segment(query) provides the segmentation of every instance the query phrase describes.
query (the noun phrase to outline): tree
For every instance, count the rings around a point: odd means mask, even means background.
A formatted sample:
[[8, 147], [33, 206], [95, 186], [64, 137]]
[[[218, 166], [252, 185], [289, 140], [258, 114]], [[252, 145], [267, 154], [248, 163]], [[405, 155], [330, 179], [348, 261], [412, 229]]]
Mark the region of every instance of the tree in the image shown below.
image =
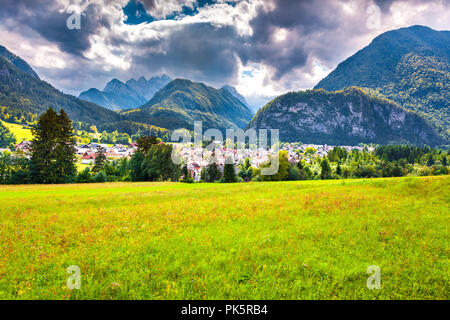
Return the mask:
[[190, 182], [191, 177], [188, 169], [187, 165], [185, 165], [182, 167], [181, 174], [183, 177], [182, 182]]
[[94, 167], [92, 168], [92, 172], [97, 173], [101, 171], [102, 170], [107, 159], [106, 158], [105, 151], [107, 150], [101, 146], [99, 146], [96, 155]]
[[341, 176], [342, 174], [342, 170], [340, 164], [339, 162], [336, 168], [336, 175]]
[[215, 162], [209, 163], [205, 169], [205, 181], [208, 182], [213, 182], [220, 179], [221, 177], [221, 173], [216, 163]]
[[0, 148], [4, 148], [8, 147], [13, 144], [15, 145], [17, 141], [16, 142], [16, 137], [9, 131], [7, 127], [5, 127], [0, 121]]
[[93, 181], [93, 178], [90, 172], [90, 168], [88, 167], [86, 167], [83, 171], [79, 173], [76, 179], [76, 182], [79, 183], [89, 183]]
[[9, 152], [0, 153], [0, 184], [24, 184], [29, 183], [31, 179], [30, 166], [30, 161], [28, 158], [19, 156], [17, 154], [13, 156]]
[[149, 151], [151, 147], [152, 146], [158, 144], [161, 140], [154, 136], [144, 136], [139, 138], [138, 138], [136, 142], [137, 142], [137, 147], [138, 151], [145, 153]]
[[227, 183], [231, 183], [236, 182], [236, 175], [233, 162], [232, 161], [229, 157], [225, 163], [224, 170], [224, 181]]
[[160, 180], [165, 181], [169, 180], [176, 181], [179, 179], [180, 173], [180, 166], [174, 163], [172, 160], [173, 145], [169, 144], [155, 144], [150, 147], [149, 153], [148, 151], [145, 158], [149, 160], [148, 173], [151, 180], [156, 181]]
[[427, 162], [427, 166], [431, 166], [435, 164], [435, 162], [433, 158], [432, 154], [429, 154]]
[[321, 179], [329, 179], [331, 176], [331, 167], [329, 163], [327, 158], [324, 157], [321, 162], [320, 164], [321, 170]]
[[94, 177], [94, 182], [99, 183], [106, 182], [107, 180], [107, 176], [105, 172], [106, 171], [101, 170], [101, 171], [97, 173]]
[[76, 141], [75, 136], [73, 128], [72, 122], [66, 112], [62, 108], [58, 117], [61, 131], [58, 136], [58, 139], [56, 147], [57, 155], [57, 168], [64, 178], [63, 180], [64, 182], [73, 181], [77, 173], [76, 164], [76, 147], [75, 149]]
[[300, 169], [296, 166], [292, 166], [289, 168], [289, 172], [287, 180], [292, 181], [300, 180], [301, 174]]
[[66, 113], [62, 109], [59, 115], [51, 108], [40, 116], [36, 126], [32, 129], [33, 137], [31, 149], [31, 170], [33, 181], [39, 183], [61, 183], [73, 180], [76, 174], [75, 157], [75, 142], [72, 124]]
[[[282, 181], [287, 179], [289, 174], [289, 170], [290, 166], [288, 158], [288, 152], [284, 150], [282, 150], [278, 152], [278, 172], [273, 175], [266, 175], [262, 176], [262, 180], [265, 181]], [[270, 167], [270, 163], [266, 164], [261, 165], [261, 167]]]
[[147, 181], [148, 179], [148, 173], [145, 167], [144, 166], [145, 156], [143, 152], [138, 151], [133, 154], [133, 155], [130, 160], [130, 168], [131, 170], [130, 174], [132, 181]]
[[252, 178], [254, 173], [254, 169], [251, 165], [250, 160], [249, 158], [246, 158], [244, 162], [240, 167], [238, 174], [238, 176], [242, 178], [245, 181], [250, 181]]
[[172, 162], [172, 154], [173, 146], [170, 144], [152, 144], [147, 152], [137, 151], [132, 157], [130, 161], [131, 173], [131, 177], [133, 181], [163, 181], [168, 180], [177, 181], [180, 175], [180, 166]]

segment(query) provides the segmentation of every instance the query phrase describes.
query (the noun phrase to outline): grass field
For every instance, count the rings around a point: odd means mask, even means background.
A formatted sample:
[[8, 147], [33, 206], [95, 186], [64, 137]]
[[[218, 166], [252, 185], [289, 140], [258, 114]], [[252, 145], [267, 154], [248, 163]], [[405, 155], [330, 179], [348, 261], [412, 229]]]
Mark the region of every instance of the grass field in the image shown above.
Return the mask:
[[9, 131], [15, 135], [18, 144], [22, 141], [31, 141], [33, 137], [32, 134], [31, 130], [28, 126], [12, 123], [7, 122], [0, 120], [4, 126], [8, 128]]
[[[7, 299], [405, 299], [450, 299], [449, 275], [450, 177], [439, 177], [259, 183], [220, 184], [142, 183], [121, 183], [77, 185], [31, 186], [0, 186], [0, 298]], [[77, 264], [81, 270], [81, 289], [68, 290], [66, 267]], [[381, 274], [381, 289], [368, 290], [366, 268], [372, 265], [380, 266]]]

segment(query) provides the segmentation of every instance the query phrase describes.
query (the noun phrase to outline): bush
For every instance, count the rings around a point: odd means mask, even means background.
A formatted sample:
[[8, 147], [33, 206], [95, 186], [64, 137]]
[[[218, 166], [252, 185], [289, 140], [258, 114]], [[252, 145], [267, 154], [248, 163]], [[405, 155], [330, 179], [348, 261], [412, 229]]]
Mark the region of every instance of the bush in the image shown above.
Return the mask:
[[301, 174], [302, 174], [300, 169], [296, 166], [291, 166], [289, 170], [288, 176], [287, 180], [293, 181], [300, 180]]
[[93, 182], [93, 178], [90, 172], [90, 168], [88, 167], [87, 166], [84, 170], [77, 175], [76, 180], [77, 183], [89, 183]]
[[106, 182], [107, 180], [107, 176], [106, 174], [103, 170], [101, 171], [95, 175], [94, 180], [94, 182], [99, 183]]

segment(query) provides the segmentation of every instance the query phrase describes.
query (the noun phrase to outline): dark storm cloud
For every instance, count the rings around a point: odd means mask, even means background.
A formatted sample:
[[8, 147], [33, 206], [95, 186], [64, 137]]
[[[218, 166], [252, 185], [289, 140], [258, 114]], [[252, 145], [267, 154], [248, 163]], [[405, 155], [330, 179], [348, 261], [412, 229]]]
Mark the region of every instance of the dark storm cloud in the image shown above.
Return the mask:
[[[238, 62], [237, 57], [245, 64], [252, 62], [262, 63], [274, 69], [273, 79], [277, 80], [295, 68], [305, 66], [309, 53], [306, 39], [311, 34], [336, 28], [338, 23], [329, 10], [324, 10], [323, 5], [333, 8], [332, 1], [321, 1], [317, 2], [292, 0], [275, 1], [276, 9], [268, 12], [261, 6], [257, 16], [250, 23], [254, 33], [250, 36], [242, 36], [238, 34], [233, 26], [217, 28], [208, 23], [189, 24], [172, 32], [168, 38], [164, 40], [164, 53], [151, 53], [145, 56], [139, 55], [133, 57], [133, 62], [150, 70], [154, 70], [161, 66], [175, 74], [190, 75], [198, 79], [224, 83], [236, 76], [238, 69]], [[281, 28], [286, 29], [288, 33], [283, 41], [278, 41], [274, 35]]]
[[85, 51], [91, 47], [90, 38], [93, 34], [97, 34], [101, 27], [111, 28], [111, 21], [101, 13], [101, 8], [98, 4], [92, 3], [88, 5], [81, 16], [81, 29], [75, 29], [69, 30], [66, 24], [67, 20], [73, 12], [67, 12], [67, 8], [60, 6], [56, 2], [41, 0], [2, 0], [0, 4], [0, 21], [5, 22], [9, 27], [19, 31], [27, 27], [30, 28], [47, 40], [58, 45], [61, 50], [71, 54], [82, 56]]
[[[238, 41], [239, 37], [236, 32], [235, 28], [228, 26], [219, 28], [207, 23], [196, 23], [187, 25], [171, 32], [169, 36], [160, 44], [162, 51], [157, 53], [153, 52], [133, 56], [133, 62], [140, 68], [146, 68], [149, 72], [157, 70], [162, 66], [165, 70], [174, 75], [188, 77], [190, 76], [202, 81], [220, 81], [235, 76], [238, 70], [238, 64], [234, 52], [243, 44]], [[146, 46], [145, 43], [141, 43], [141, 47], [145, 50]]]
[[[248, 40], [251, 45], [241, 56], [244, 62], [249, 60], [266, 64], [272, 66], [275, 70], [274, 78], [277, 79], [294, 68], [303, 66], [306, 64], [309, 52], [306, 43], [309, 35], [319, 32], [332, 29], [337, 27], [337, 23], [336, 18], [329, 14], [329, 10], [334, 6], [332, 1], [283, 0], [273, 1], [276, 9], [266, 12], [262, 6], [258, 14], [250, 23], [253, 30], [253, 36]], [[282, 40], [277, 40], [276, 35], [283, 28], [287, 33], [286, 38]]]

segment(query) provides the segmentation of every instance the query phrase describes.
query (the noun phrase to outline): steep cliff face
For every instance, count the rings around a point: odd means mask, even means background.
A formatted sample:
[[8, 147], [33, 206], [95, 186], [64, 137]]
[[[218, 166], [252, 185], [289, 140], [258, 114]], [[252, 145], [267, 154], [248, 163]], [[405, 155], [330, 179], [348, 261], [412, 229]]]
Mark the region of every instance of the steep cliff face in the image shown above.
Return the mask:
[[323, 90], [313, 90], [294, 92], [283, 95], [273, 100], [259, 111], [249, 124], [249, 128], [266, 129], [271, 128], [280, 130], [280, 140], [285, 141], [299, 141], [307, 143], [350, 145], [361, 143], [375, 143], [379, 144], [400, 143], [436, 145], [442, 143], [441, 139], [430, 125], [415, 113], [407, 111], [391, 101], [372, 96], [359, 88], [353, 87], [342, 91], [330, 92]]
[[359, 51], [338, 65], [336, 69], [318, 83], [314, 89], [323, 89], [331, 91], [343, 89], [352, 86], [363, 87], [394, 101], [404, 108], [416, 112], [431, 123], [441, 136], [450, 142], [450, 85], [450, 31], [438, 31], [422, 26], [413, 26], [408, 28], [402, 28], [384, 33], [375, 38], [370, 45]]

